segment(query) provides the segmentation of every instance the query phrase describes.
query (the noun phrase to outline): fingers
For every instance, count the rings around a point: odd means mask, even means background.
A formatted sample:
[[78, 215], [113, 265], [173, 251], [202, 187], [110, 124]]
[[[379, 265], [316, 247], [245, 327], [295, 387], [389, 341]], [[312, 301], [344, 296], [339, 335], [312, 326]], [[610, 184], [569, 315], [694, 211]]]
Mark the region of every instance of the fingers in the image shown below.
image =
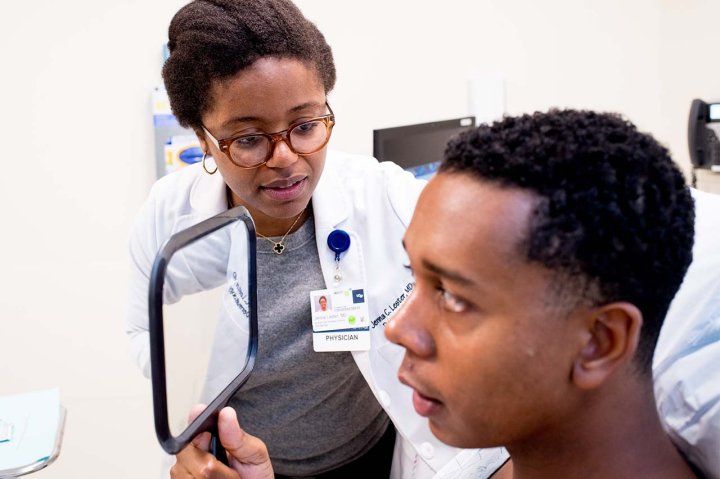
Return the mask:
[[188, 415], [188, 424], [190, 424], [196, 418], [206, 409], [207, 405], [203, 404], [198, 404], [194, 406], [193, 406], [190, 411]]
[[200, 450], [192, 444], [191, 444], [177, 454], [177, 462], [171, 470], [171, 479], [239, 479], [238, 473], [219, 462], [215, 457], [208, 453]]
[[205, 452], [209, 452], [210, 450], [211, 434], [208, 432], [203, 432], [192, 439], [192, 444], [198, 449]]
[[262, 465], [269, 464], [269, 457], [266, 445], [258, 438], [247, 433], [240, 428], [235, 410], [229, 407], [227, 407], [220, 411], [218, 422], [218, 428], [220, 441], [222, 445], [236, 461], [245, 465]]
[[[177, 462], [171, 470], [171, 479], [239, 479], [238, 472], [242, 472], [243, 477], [262, 478], [262, 479], [274, 477], [266, 445], [261, 440], [245, 432], [240, 428], [235, 411], [231, 408], [224, 408], [220, 413], [218, 419], [218, 431], [221, 445], [229, 454], [231, 463], [235, 470], [229, 468], [217, 460], [213, 455], [208, 453], [211, 437], [210, 433], [206, 432], [200, 434], [193, 439], [192, 443], [176, 455]], [[196, 405], [189, 414], [189, 423], [197, 418], [205, 409], [206, 405]]]
[[170, 468], [170, 479], [193, 479], [193, 477], [190, 473], [182, 464], [178, 462]]
[[[198, 449], [208, 452], [211, 436], [209, 433], [205, 432], [200, 434], [193, 439], [192, 442]], [[205, 404], [199, 404], [194, 406], [193, 407], [188, 416], [188, 424], [192, 423], [207, 407]]]

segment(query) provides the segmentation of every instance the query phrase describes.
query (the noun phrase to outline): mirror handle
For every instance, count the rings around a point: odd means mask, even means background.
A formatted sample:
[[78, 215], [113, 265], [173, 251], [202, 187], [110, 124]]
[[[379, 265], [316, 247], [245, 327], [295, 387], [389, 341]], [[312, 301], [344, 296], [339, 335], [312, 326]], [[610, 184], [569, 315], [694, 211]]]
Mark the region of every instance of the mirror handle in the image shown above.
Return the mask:
[[227, 453], [224, 449], [220, 442], [217, 430], [215, 429], [211, 431], [210, 450], [211, 454], [223, 464], [229, 467], [229, 463]]

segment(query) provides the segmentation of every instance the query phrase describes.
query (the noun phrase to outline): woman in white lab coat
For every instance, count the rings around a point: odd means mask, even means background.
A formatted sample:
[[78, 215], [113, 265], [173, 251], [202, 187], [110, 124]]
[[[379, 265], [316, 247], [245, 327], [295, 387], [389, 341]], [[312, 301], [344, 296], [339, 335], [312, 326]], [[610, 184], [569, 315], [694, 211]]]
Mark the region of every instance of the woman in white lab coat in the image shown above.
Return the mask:
[[[131, 237], [132, 270], [130, 310], [127, 329], [135, 357], [145, 373], [149, 375], [147, 305], [148, 277], [155, 254], [168, 236], [233, 206], [245, 205], [256, 223], [259, 250], [258, 261], [260, 343], [256, 369], [233, 405], [244, 428], [266, 442], [277, 474], [281, 476], [349, 477], [363, 469], [364, 477], [385, 477], [404, 478], [453, 478], [484, 471], [471, 477], [487, 477], [506, 457], [503, 450], [462, 451], [445, 446], [433, 437], [425, 420], [412, 410], [410, 389], [400, 384], [396, 376], [403, 350], [387, 342], [382, 327], [413, 289], [412, 277], [405, 268], [401, 240], [423, 184], [393, 164], [381, 164], [371, 158], [327, 151], [327, 147], [336, 119], [326, 99], [336, 80], [332, 52], [317, 28], [288, 0], [195, 0], [181, 9], [172, 20], [169, 32], [170, 56], [162, 72], [173, 110], [180, 123], [195, 130], [205, 153], [203, 162], [158, 180], [139, 216]], [[324, 354], [313, 351], [309, 292], [335, 286], [364, 289], [370, 320], [370, 350]], [[179, 455], [172, 477], [201, 477], [201, 465], [215, 460], [195, 444]], [[329, 233], [339, 229], [349, 234], [350, 247], [342, 253], [340, 278], [336, 278], [336, 255], [326, 246]], [[270, 308], [295, 330], [292, 335], [280, 330], [266, 312]], [[236, 472], [215, 462], [217, 477], [238, 477]], [[343, 388], [334, 384], [328, 370], [344, 377]], [[317, 403], [297, 401], [297, 397], [324, 398]], [[291, 372], [279, 379], [271, 373], [279, 368]], [[330, 428], [322, 418], [339, 417]], [[282, 295], [270, 285], [282, 283]], [[287, 391], [296, 393], [291, 404]], [[230, 461], [238, 471], [244, 465]], [[275, 412], [292, 410], [284, 416]]]

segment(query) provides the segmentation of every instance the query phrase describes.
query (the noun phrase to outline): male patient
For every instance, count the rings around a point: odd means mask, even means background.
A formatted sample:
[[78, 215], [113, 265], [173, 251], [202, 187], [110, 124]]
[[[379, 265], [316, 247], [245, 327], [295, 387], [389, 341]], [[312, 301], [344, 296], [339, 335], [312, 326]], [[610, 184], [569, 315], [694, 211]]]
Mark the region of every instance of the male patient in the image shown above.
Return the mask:
[[694, 200], [665, 148], [618, 116], [578, 111], [555, 111], [513, 118], [469, 131], [451, 142], [439, 173], [423, 191], [404, 242], [417, 283], [413, 293], [385, 329], [388, 338], [407, 349], [399, 378], [413, 389], [413, 404], [418, 413], [428, 418], [434, 435], [450, 445], [468, 448], [506, 446], [513, 460], [494, 477], [531, 478], [687, 478], [697, 477], [663, 431], [655, 406], [651, 370], [653, 351], [664, 317], [690, 263], [693, 240]]

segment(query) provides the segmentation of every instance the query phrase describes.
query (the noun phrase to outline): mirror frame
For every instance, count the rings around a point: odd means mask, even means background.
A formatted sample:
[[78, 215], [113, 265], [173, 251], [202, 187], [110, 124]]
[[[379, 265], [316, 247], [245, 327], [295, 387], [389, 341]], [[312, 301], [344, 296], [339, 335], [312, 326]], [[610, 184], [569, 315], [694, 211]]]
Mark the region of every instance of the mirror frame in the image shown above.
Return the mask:
[[[203, 221], [196, 225], [172, 235], [162, 246], [155, 259], [151, 274], [149, 288], [149, 321], [151, 372], [155, 432], [162, 447], [168, 454], [176, 454], [191, 442], [196, 435], [205, 431], [214, 432], [217, 428], [217, 417], [220, 411], [243, 384], [247, 381], [254, 366], [258, 345], [257, 299], [256, 236], [254, 223], [247, 209], [242, 206], [238, 206]], [[167, 267], [173, 255], [179, 250], [236, 221], [243, 221], [248, 231], [248, 255], [247, 262], [249, 278], [248, 291], [248, 307], [250, 324], [248, 342], [248, 355], [246, 363], [240, 373], [179, 436], [172, 436], [169, 425], [165, 365], [165, 351], [163, 321], [163, 291]]]

